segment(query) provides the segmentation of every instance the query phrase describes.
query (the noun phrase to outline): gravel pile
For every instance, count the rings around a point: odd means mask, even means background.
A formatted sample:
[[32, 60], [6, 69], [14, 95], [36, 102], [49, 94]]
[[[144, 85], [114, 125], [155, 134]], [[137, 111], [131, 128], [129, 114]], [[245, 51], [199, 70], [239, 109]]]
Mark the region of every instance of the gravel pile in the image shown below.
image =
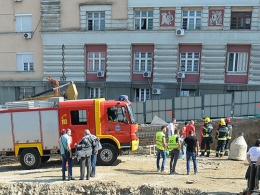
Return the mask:
[[20, 183], [0, 184], [0, 194], [11, 195], [51, 195], [49, 194], [56, 195], [93, 195], [91, 194], [100, 195], [150, 195], [154, 194], [169, 195], [173, 194], [180, 195], [186, 195], [191, 194], [195, 195], [198, 194], [203, 194], [203, 192], [199, 190], [193, 189], [183, 189], [173, 188], [175, 189], [167, 188], [161, 188], [157, 186], [143, 185], [138, 188], [122, 188], [115, 182], [90, 182], [87, 184], [76, 182], [71, 182], [49, 183], [37, 183], [30, 182], [26, 183]]

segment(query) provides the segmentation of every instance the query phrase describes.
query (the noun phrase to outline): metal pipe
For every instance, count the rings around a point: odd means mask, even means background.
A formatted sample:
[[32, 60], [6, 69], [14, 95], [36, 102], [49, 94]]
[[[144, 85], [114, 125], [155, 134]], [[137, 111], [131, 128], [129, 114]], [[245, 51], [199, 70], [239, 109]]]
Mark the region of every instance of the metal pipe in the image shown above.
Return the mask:
[[181, 91], [182, 93], [182, 78], [183, 74], [181, 77], [180, 86], [180, 91], [179, 95], [181, 98], [182, 94]]

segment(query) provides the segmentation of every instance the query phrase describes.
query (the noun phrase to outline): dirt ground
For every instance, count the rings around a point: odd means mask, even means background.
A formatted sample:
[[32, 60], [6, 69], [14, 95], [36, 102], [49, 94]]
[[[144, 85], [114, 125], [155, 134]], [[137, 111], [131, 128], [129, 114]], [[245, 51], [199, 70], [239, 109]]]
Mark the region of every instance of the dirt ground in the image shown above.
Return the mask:
[[[46, 163], [42, 164], [41, 168], [34, 170], [23, 170], [18, 161], [2, 161], [0, 168], [0, 194], [45, 194], [59, 194], [149, 194], [226, 194], [228, 195], [241, 193], [246, 187], [247, 183], [244, 177], [247, 167], [247, 161], [236, 161], [228, 160], [227, 157], [216, 158], [214, 153], [211, 153], [211, 157], [198, 157], [198, 169], [199, 173], [194, 176], [193, 170], [190, 175], [186, 175], [186, 159], [178, 159], [176, 171], [179, 175], [169, 175], [169, 169], [170, 157], [167, 158], [166, 167], [166, 173], [163, 174], [156, 171], [156, 158], [154, 154], [150, 155], [147, 149], [140, 152], [136, 152], [119, 156], [117, 163], [113, 166], [97, 166], [97, 172], [96, 177], [89, 180], [79, 181], [79, 165], [75, 165], [73, 169], [73, 176], [77, 179], [73, 181], [61, 181], [61, 162], [57, 159], [52, 159]], [[26, 186], [21, 186], [30, 183], [31, 187]], [[191, 162], [191, 171], [194, 168]], [[124, 189], [122, 192], [117, 189]], [[65, 186], [70, 187], [65, 190]], [[111, 190], [111, 186], [115, 188]]]

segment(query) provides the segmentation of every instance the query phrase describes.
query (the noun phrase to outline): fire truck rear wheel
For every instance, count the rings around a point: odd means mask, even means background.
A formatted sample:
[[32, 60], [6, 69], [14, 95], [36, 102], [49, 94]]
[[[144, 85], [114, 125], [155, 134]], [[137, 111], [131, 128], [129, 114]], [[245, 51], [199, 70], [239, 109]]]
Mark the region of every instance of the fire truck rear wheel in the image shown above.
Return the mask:
[[39, 153], [36, 149], [25, 149], [21, 152], [20, 157], [20, 162], [23, 168], [27, 170], [34, 169], [38, 168], [40, 166], [41, 162], [41, 157]]
[[102, 143], [102, 148], [103, 149], [99, 150], [98, 154], [97, 159], [99, 165], [108, 166], [113, 165], [113, 163], [117, 160], [118, 154], [117, 149], [113, 145], [108, 143], [104, 143], [103, 145]]

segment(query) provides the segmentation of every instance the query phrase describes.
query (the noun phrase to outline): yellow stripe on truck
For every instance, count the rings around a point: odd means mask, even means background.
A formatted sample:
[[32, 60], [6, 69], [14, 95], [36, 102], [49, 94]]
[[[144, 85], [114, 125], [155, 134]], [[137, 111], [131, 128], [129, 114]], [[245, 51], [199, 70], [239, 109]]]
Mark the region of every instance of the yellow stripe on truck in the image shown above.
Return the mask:
[[101, 139], [109, 139], [113, 140], [116, 144], [118, 149], [122, 148], [121, 147], [120, 142], [117, 140], [118, 139], [111, 135], [99, 135], [101, 136], [97, 136]]
[[43, 156], [42, 143], [16, 143], [18, 144], [14, 144], [15, 154], [16, 158], [19, 154], [19, 150], [22, 149], [33, 148], [37, 148], [38, 152], [39, 152], [40, 156]]
[[101, 108], [100, 104], [103, 100], [104, 101], [106, 100], [103, 98], [99, 98], [101, 99], [95, 99], [94, 101], [95, 117], [95, 122], [96, 132], [96, 136], [100, 137], [101, 133], [101, 115], [100, 106]]

